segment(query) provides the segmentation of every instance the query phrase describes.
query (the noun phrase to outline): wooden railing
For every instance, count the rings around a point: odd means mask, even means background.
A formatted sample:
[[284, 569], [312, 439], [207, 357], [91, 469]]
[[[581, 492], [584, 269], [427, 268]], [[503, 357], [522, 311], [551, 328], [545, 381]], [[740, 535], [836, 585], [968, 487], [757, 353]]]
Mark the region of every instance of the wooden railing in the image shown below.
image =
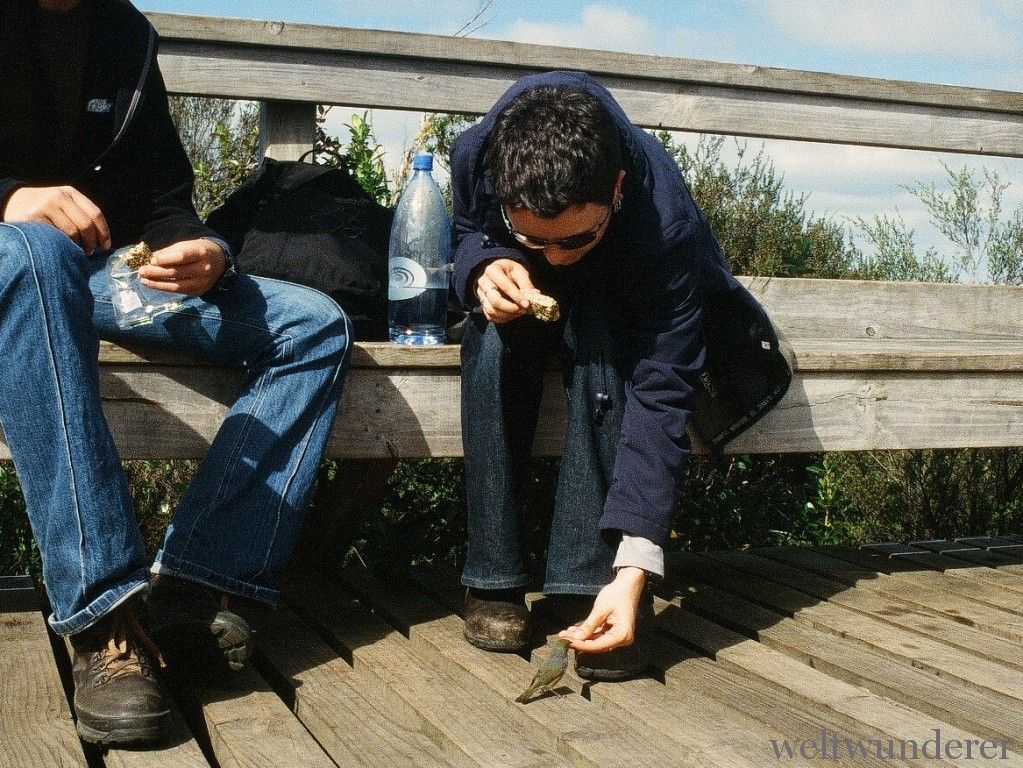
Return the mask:
[[1019, 157], [1023, 157], [1023, 93], [896, 81], [674, 58], [428, 35], [177, 15], [148, 14], [162, 38], [160, 63], [170, 90], [178, 93], [265, 101], [269, 154], [277, 158], [293, 157], [311, 146], [316, 104], [461, 113], [485, 113], [513, 81], [528, 73], [554, 69], [579, 69], [593, 74], [610, 89], [633, 121], [642, 126], [684, 131]]

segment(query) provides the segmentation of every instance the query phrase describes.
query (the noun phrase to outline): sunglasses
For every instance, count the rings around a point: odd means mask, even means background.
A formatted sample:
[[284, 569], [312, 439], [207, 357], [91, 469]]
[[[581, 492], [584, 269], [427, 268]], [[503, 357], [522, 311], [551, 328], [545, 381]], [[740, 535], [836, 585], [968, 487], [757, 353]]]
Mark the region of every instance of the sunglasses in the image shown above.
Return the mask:
[[609, 220], [615, 208], [609, 206], [606, 214], [596, 227], [587, 231], [571, 235], [567, 237], [553, 240], [547, 240], [523, 234], [515, 230], [511, 224], [503, 205], [501, 211], [504, 222], [511, 235], [520, 243], [531, 249], [540, 250], [548, 248], [555, 248], [566, 251], [577, 250], [591, 244], [596, 240], [600, 231]]

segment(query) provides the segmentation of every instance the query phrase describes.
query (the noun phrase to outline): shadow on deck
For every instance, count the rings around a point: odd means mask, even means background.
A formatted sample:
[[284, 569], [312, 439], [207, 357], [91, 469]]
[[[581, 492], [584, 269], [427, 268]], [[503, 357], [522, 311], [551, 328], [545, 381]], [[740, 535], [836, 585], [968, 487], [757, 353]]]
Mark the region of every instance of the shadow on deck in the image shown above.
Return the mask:
[[[658, 642], [651, 676], [623, 684], [588, 684], [569, 674], [556, 693], [523, 705], [512, 702], [532, 676], [533, 664], [517, 654], [488, 654], [470, 647], [461, 637], [461, 590], [453, 574], [433, 569], [416, 571], [400, 585], [381, 582], [364, 570], [296, 575], [286, 591], [286, 602], [262, 637], [254, 664], [223, 688], [202, 690], [174, 684], [175, 724], [170, 744], [159, 750], [98, 750], [78, 741], [66, 695], [68, 663], [64, 644], [49, 636], [30, 581], [0, 578], [0, 767], [58, 766], [267, 767], [393, 766], [697, 766], [704, 768], [847, 761], [858, 766], [1023, 764], [1023, 537], [1004, 537], [824, 549], [785, 548], [674, 555], [669, 580], [658, 586]], [[531, 604], [542, 635], [561, 626], [550, 602], [537, 595]]]

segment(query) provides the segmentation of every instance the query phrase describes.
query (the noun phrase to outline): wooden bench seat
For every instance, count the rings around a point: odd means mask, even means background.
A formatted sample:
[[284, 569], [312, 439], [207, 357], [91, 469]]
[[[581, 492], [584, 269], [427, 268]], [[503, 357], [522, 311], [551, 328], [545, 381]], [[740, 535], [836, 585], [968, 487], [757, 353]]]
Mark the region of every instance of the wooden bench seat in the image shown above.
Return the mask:
[[[1023, 446], [1023, 288], [827, 280], [742, 278], [767, 307], [791, 353], [795, 377], [789, 393], [769, 415], [725, 449], [732, 453], [810, 452], [877, 449]], [[358, 343], [327, 454], [329, 458], [448, 457], [461, 455], [459, 347], [407, 348], [385, 343]], [[123, 458], [197, 458], [203, 455], [237, 392], [238, 371], [199, 363], [191, 358], [104, 343], [101, 350], [101, 379], [106, 411]], [[552, 369], [535, 449], [538, 455], [558, 455], [565, 413], [557, 373]], [[0, 445], [0, 457], [7, 458], [6, 445]]]

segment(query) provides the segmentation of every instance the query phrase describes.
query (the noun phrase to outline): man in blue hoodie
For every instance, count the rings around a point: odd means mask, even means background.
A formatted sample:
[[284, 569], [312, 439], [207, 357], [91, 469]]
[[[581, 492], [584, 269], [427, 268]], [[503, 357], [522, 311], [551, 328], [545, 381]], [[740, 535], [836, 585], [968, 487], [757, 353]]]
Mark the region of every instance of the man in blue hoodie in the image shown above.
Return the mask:
[[[131, 4], [117, 0], [5, 0], [0, 7], [0, 233], [0, 342], [5, 361], [0, 381], [0, 421], [22, 485], [52, 610], [48, 623], [57, 634], [71, 637], [77, 730], [90, 743], [155, 742], [164, 732], [170, 712], [155, 677], [154, 636], [166, 660], [186, 667], [241, 669], [253, 646], [249, 618], [279, 600], [278, 578], [292, 550], [331, 425], [350, 355], [351, 327], [346, 315], [327, 297], [306, 287], [236, 275], [225, 243], [199, 220], [191, 202], [193, 172], [171, 120], [165, 88], [156, 62], [156, 31]], [[174, 515], [154, 566], [147, 560], [118, 454], [102, 410], [97, 357], [100, 338], [182, 352], [241, 369], [241, 391]], [[118, 328], [106, 262], [111, 249], [143, 242], [152, 247], [153, 260], [138, 271], [143, 284], [180, 297], [180, 306], [141, 326]], [[142, 621], [141, 599], [148, 594], [148, 621]]]
[[[548, 551], [544, 592], [584, 605], [584, 621], [560, 633], [576, 649], [576, 671], [590, 680], [617, 680], [634, 676], [646, 668], [653, 614], [649, 583], [664, 575], [663, 549], [680, 499], [680, 479], [691, 445], [687, 433], [700, 389], [711, 392], [714, 350], [724, 350], [769, 382], [771, 404], [783, 394], [789, 375], [769, 321], [760, 306], [732, 276], [717, 241], [692, 198], [678, 166], [654, 137], [633, 125], [606, 89], [584, 73], [556, 72], [527, 77], [514, 84], [483, 119], [458, 139], [451, 156], [454, 203], [455, 291], [472, 312], [462, 344], [463, 441], [467, 476], [469, 541], [462, 581], [467, 588], [466, 639], [477, 647], [498, 651], [519, 650], [529, 642], [529, 615], [521, 599], [530, 578], [520, 542], [524, 470], [535, 432], [548, 353], [560, 350], [569, 407]], [[561, 320], [548, 324], [531, 315], [530, 295], [537, 289], [560, 303]]]

